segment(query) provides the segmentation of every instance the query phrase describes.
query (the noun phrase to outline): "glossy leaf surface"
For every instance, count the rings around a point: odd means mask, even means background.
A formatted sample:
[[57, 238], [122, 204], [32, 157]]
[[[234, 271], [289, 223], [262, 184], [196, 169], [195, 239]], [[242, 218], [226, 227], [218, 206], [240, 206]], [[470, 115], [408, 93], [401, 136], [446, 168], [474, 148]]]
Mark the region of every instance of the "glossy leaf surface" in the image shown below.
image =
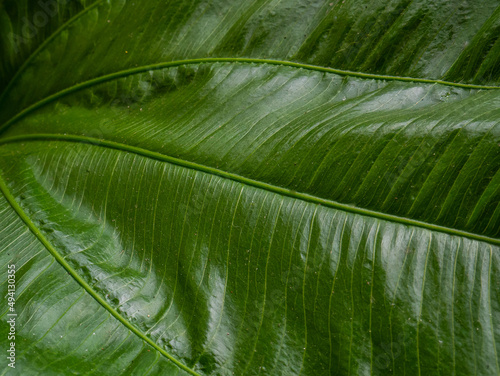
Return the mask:
[[[16, 370], [2, 363], [3, 373], [25, 375], [103, 374], [108, 375], [403, 375], [490, 375], [499, 373], [500, 319], [500, 82], [498, 33], [500, 12], [497, 2], [368, 1], [134, 1], [2, 2], [0, 8], [2, 62], [0, 69], [0, 223], [1, 294], [7, 294], [7, 264], [16, 264]], [[2, 348], [8, 349], [8, 305], [0, 307]]]

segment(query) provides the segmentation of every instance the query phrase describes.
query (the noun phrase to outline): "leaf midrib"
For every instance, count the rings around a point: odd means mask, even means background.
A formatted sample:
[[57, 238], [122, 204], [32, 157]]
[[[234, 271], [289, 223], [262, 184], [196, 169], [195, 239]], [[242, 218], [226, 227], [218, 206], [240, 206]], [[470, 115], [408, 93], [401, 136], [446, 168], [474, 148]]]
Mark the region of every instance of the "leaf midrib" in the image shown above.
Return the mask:
[[419, 227], [434, 231], [468, 238], [489, 243], [495, 245], [500, 245], [500, 239], [490, 237], [453, 228], [386, 213], [349, 205], [334, 201], [256, 180], [222, 170], [157, 152], [123, 143], [102, 139], [98, 139], [86, 136], [53, 134], [29, 134], [0, 139], [0, 145], [10, 143], [32, 141], [57, 141], [82, 143], [128, 152], [143, 156], [148, 158], [170, 163], [183, 167], [215, 175], [241, 183], [268, 191], [297, 199], [356, 214], [368, 216], [387, 221], [406, 225]]
[[199, 58], [164, 62], [132, 68], [125, 70], [116, 72], [101, 76], [76, 84], [46, 97], [23, 109], [0, 126], [0, 134], [4, 132], [8, 127], [31, 112], [57, 99], [86, 88], [105, 82], [143, 72], [187, 65], [223, 63], [258, 64], [262, 64], [275, 65], [315, 71], [343, 76], [354, 77], [365, 79], [408, 82], [437, 85], [437, 84], [468, 89], [485, 90], [493, 90], [500, 89], [500, 86], [494, 86], [456, 83], [437, 79], [428, 79], [398, 76], [382, 75], [351, 71], [306, 64], [283, 60], [264, 59], [252, 58]]
[[56, 260], [82, 287], [90, 295], [105, 309], [128, 329], [171, 361], [177, 366], [183, 370], [194, 376], [202, 376], [182, 363], [167, 352], [128, 321], [116, 310], [112, 307], [81, 277], [78, 274], [58, 252], [31, 220], [14, 198], [0, 174], [0, 190], [13, 209], [36, 237]]

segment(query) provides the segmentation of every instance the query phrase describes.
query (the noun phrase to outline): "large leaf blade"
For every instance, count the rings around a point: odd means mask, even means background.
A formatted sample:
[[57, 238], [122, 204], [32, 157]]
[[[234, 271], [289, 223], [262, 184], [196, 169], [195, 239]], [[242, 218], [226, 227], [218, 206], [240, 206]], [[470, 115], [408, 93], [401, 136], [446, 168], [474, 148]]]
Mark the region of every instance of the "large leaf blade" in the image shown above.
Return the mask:
[[[17, 374], [67, 374], [71, 372], [115, 374], [465, 374], [498, 374], [499, 319], [500, 137], [498, 121], [497, 4], [397, 2], [366, 7], [364, 2], [169, 2], [96, 2], [61, 4], [57, 15], [17, 56], [3, 33], [2, 48], [11, 58], [2, 62], [0, 165], [1, 176], [2, 264], [18, 264], [19, 353]], [[31, 18], [39, 8], [20, 2], [0, 10], [8, 29], [22, 34], [22, 11]], [[443, 22], [439, 13], [452, 10], [452, 16]], [[2, 326], [1, 337], [6, 338], [7, 326]], [[44, 81], [32, 86], [34, 76]]]
[[[417, 372], [421, 363], [439, 364], [439, 350], [446, 340], [447, 352], [451, 352], [449, 338], [469, 333], [473, 341], [460, 342], [460, 351], [479, 353], [483, 363], [469, 356], [460, 361], [460, 368], [471, 374], [480, 363], [483, 368], [475, 371], [488, 373], [495, 361], [492, 308], [487, 304], [491, 298], [495, 246], [380, 220], [336, 211], [173, 165], [159, 168], [159, 163], [118, 151], [103, 151], [100, 146], [80, 146], [57, 141], [48, 144], [27, 142], [29, 157], [16, 145], [4, 149], [9, 158], [10, 169], [2, 171], [11, 180], [22, 182], [22, 187], [9, 186], [16, 197], [22, 197], [24, 209], [73, 269], [124, 316], [158, 343], [171, 349], [178, 358], [205, 373], [227, 364], [238, 373], [263, 367], [273, 374], [277, 364], [286, 364], [289, 373], [308, 372], [385, 372], [395, 366], [395, 371]], [[458, 325], [449, 308], [468, 298], [479, 303], [468, 315], [462, 314]], [[406, 356], [398, 349], [391, 368], [387, 344], [405, 348]], [[62, 156], [79, 156], [77, 165], [66, 163]], [[152, 211], [163, 214], [159, 221], [143, 216]], [[462, 280], [456, 280], [456, 269], [469, 269]], [[253, 344], [258, 353], [248, 360], [249, 344]], [[75, 171], [86, 171], [85, 178], [71, 179]], [[285, 348], [267, 353], [277, 341]], [[438, 299], [424, 299], [425, 295], [433, 296], [443, 287]], [[436, 312], [448, 315], [448, 320], [438, 320]], [[441, 337], [438, 333], [447, 329], [452, 332]], [[105, 195], [96, 192], [95, 186], [100, 186]], [[410, 338], [397, 336], [400, 330]], [[285, 325], [292, 334], [286, 336]], [[477, 320], [482, 327], [473, 327]], [[379, 330], [371, 325], [377, 321]], [[471, 322], [462, 322], [464, 316]]]
[[372, 80], [270, 64], [233, 61], [187, 64], [156, 70], [126, 72], [105, 80], [89, 83], [60, 94], [6, 130], [5, 137], [14, 137], [39, 133], [79, 135], [106, 139], [168, 155], [271, 185], [381, 213], [398, 216], [496, 238], [500, 230], [500, 215], [498, 179], [500, 133], [497, 121], [499, 101], [497, 89], [482, 90], [424, 83]]
[[[15, 113], [46, 96], [80, 82], [114, 72], [167, 61], [211, 57], [238, 57], [274, 59], [384, 75], [439, 79], [459, 82], [497, 85], [498, 77], [498, 5], [494, 2], [470, 1], [459, 3], [399, 0], [376, 5], [367, 1], [344, 2], [338, 1], [297, 0], [277, 3], [270, 1], [236, 2], [227, 0], [214, 3], [207, 1], [174, 1], [169, 3], [150, 1], [146, 3], [118, 1], [98, 1], [76, 6], [72, 1], [65, 4], [51, 21], [68, 12], [73, 15], [62, 28], [50, 35], [42, 50], [29, 57], [30, 61], [3, 98], [6, 109], [1, 115], [0, 121], [4, 122]], [[2, 16], [13, 25], [3, 36], [2, 41], [10, 55], [16, 56], [13, 46], [24, 47], [25, 43], [15, 42], [11, 33], [23, 38], [26, 21], [11, 16], [16, 13], [12, 11]], [[30, 86], [30, 79], [44, 75], [44, 85], [33, 86], [29, 93], [18, 88]], [[18, 13], [33, 12], [26, 17], [29, 22], [40, 9], [27, 7], [20, 1]], [[62, 77], [49, 74], [56, 64], [59, 70], [73, 73]], [[37, 38], [44, 35], [45, 28], [35, 28]], [[8, 74], [15, 69], [7, 67], [4, 71]], [[78, 13], [66, 7], [81, 9]], [[442, 14], [451, 14], [444, 21]]]

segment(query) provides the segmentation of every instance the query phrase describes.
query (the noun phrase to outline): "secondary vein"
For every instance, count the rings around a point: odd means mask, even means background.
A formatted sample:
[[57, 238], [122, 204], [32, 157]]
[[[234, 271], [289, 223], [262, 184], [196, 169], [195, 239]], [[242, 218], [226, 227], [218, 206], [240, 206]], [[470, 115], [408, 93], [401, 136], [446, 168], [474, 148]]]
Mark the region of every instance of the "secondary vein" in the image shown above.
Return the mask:
[[345, 204], [270, 184], [222, 170], [166, 155], [161, 153], [113, 141], [82, 136], [74, 135], [50, 134], [31, 134], [27, 135], [16, 136], [0, 139], [0, 145], [10, 143], [32, 141], [57, 141], [83, 143], [132, 153], [160, 161], [165, 162], [215, 175], [244, 184], [297, 199], [352, 213], [373, 217], [384, 220], [423, 228], [430, 230], [468, 238], [489, 243], [495, 245], [500, 245], [500, 239], [490, 237], [457, 229], [425, 222], [367, 209]]
[[20, 206], [14, 198], [2, 177], [0, 175], [0, 190], [14, 210], [32, 232], [56, 260], [82, 287], [89, 294], [114, 317], [141, 339], [146, 342], [171, 361], [183, 370], [194, 376], [201, 376], [176, 359], [129, 322], [116, 310], [112, 307], [79, 275], [57, 251], [43, 234], [36, 226]]
[[29, 113], [43, 106], [44, 105], [69, 94], [101, 83], [139, 73], [184, 65], [193, 65], [207, 63], [221, 63], [264, 64], [284, 66], [346, 76], [356, 77], [366, 79], [371, 79], [420, 83], [427, 84], [438, 84], [469, 89], [474, 89], [489, 90], [500, 89], [500, 86], [494, 86], [467, 84], [457, 83], [441, 80], [394, 76], [389, 76], [350, 71], [280, 60], [266, 59], [242, 58], [201, 58], [197, 59], [190, 59], [165, 62], [137, 67], [97, 77], [74, 85], [44, 98], [30, 106], [22, 110], [0, 126], [0, 134], [11, 125]]

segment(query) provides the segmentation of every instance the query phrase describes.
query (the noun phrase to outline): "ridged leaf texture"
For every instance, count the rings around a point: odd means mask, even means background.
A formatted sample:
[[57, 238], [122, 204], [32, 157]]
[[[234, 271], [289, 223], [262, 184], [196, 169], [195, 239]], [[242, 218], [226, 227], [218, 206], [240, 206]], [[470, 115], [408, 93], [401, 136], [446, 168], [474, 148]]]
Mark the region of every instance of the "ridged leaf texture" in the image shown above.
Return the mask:
[[[0, 0], [0, 266], [0, 294], [7, 296], [7, 264], [16, 266], [16, 369], [2, 356], [1, 375], [499, 375], [500, 319], [500, 10], [498, 1], [369, 0], [110, 0], [106, 1]], [[0, 347], [4, 354], [10, 346], [7, 299], [1, 301]]]

